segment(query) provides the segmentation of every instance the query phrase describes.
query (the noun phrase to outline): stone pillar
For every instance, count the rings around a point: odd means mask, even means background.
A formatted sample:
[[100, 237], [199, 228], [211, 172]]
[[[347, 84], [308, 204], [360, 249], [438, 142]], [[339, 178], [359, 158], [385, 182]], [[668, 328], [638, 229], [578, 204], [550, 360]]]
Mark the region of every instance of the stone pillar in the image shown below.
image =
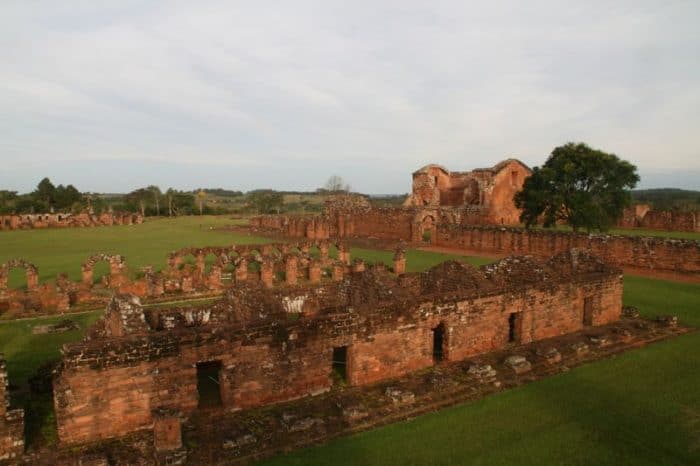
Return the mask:
[[261, 247], [261, 254], [264, 256], [270, 256], [270, 255], [272, 251], [272, 245], [270, 244], [266, 244]]
[[212, 265], [208, 278], [208, 289], [214, 291], [220, 290], [223, 288], [222, 279], [222, 268], [218, 265]]
[[4, 268], [0, 268], [0, 290], [7, 290], [8, 286], [8, 271], [3, 267]]
[[401, 248], [397, 248], [397, 249], [393, 258], [393, 265], [394, 273], [398, 275], [404, 274], [406, 270], [406, 258], [405, 251]]
[[248, 278], [248, 263], [245, 258], [241, 258], [238, 264], [235, 269], [235, 282], [245, 282]]
[[341, 264], [337, 263], [333, 265], [332, 277], [333, 281], [342, 281], [344, 276], [344, 266]]
[[298, 272], [297, 263], [298, 265], [297, 257], [292, 255], [288, 255], [285, 260], [286, 284], [289, 285], [296, 285], [298, 280]]
[[328, 260], [329, 254], [329, 246], [328, 242], [324, 241], [321, 241], [318, 246], [320, 253], [320, 261], [324, 261]]
[[29, 291], [36, 290], [39, 284], [39, 278], [37, 268], [31, 267], [26, 269], [27, 283], [27, 288]]
[[341, 242], [338, 246], [338, 258], [342, 263], [346, 265], [350, 265], [350, 254], [349, 250], [345, 244]]
[[365, 263], [362, 259], [356, 258], [353, 262], [353, 266], [352, 268], [353, 272], [363, 272], [365, 269]]
[[177, 450], [182, 447], [181, 422], [178, 412], [160, 408], [153, 412], [153, 424], [154, 446], [157, 452]]
[[309, 266], [309, 281], [312, 283], [319, 283], [321, 280], [321, 263], [316, 260], [312, 260]]
[[90, 287], [93, 285], [93, 278], [94, 280], [93, 271], [93, 267], [85, 264], [83, 264], [82, 267], [82, 283]]
[[268, 260], [264, 260], [261, 264], [261, 270], [260, 272], [261, 276], [261, 280], [265, 287], [269, 288], [273, 287], [274, 274], [274, 270], [273, 263]]
[[205, 270], [205, 255], [203, 254], [198, 254], [196, 257], [195, 268], [196, 266], [196, 274], [200, 276], [200, 277], [204, 276]]

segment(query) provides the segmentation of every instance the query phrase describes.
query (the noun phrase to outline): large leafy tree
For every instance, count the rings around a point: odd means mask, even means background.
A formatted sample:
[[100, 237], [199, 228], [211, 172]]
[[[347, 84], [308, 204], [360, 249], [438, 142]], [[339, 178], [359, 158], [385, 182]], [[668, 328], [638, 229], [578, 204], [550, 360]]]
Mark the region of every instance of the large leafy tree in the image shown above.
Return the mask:
[[522, 209], [521, 220], [528, 227], [542, 222], [545, 227], [551, 227], [558, 223], [566, 223], [576, 231], [580, 229], [605, 231], [619, 219], [624, 209], [631, 201], [630, 189], [640, 180], [634, 165], [611, 154], [590, 147], [582, 143], [568, 143], [555, 149], [542, 167], [535, 167], [531, 176], [526, 179], [522, 190], [516, 194], [514, 200], [517, 207]]

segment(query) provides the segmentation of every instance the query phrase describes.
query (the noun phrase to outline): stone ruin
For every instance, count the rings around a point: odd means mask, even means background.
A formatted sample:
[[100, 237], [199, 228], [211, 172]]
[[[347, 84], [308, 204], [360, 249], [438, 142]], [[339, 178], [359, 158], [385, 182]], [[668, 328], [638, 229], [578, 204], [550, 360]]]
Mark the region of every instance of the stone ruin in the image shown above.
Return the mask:
[[617, 225], [623, 228], [638, 228], [673, 231], [700, 232], [700, 214], [696, 211], [672, 211], [654, 210], [649, 204], [636, 204], [624, 210], [622, 217]]
[[21, 456], [24, 452], [24, 409], [10, 409], [9, 384], [4, 356], [0, 352], [0, 463], [4, 460], [12, 460]]
[[[296, 286], [268, 287], [264, 280], [245, 282], [229, 290], [221, 301], [206, 306], [144, 309], [137, 296], [115, 295], [102, 318], [88, 331], [84, 342], [65, 345], [54, 382], [54, 399], [59, 436], [64, 446], [120, 437], [137, 431], [152, 431], [156, 451], [181, 449], [181, 423], [207, 405], [213, 422], [217, 413], [254, 408], [325, 392], [341, 379], [349, 386], [362, 386], [400, 377], [445, 361], [460, 361], [470, 357], [616, 322], [621, 316], [622, 277], [619, 269], [608, 266], [588, 252], [573, 250], [547, 259], [528, 256], [508, 258], [486, 267], [477, 268], [457, 262], [446, 262], [423, 273], [395, 273], [384, 267], [355, 262], [348, 273], [325, 281], [307, 280]], [[402, 403], [409, 394], [397, 389], [388, 394]], [[405, 258], [399, 249], [394, 260], [398, 272]], [[527, 365], [521, 360], [511, 361], [521, 371]]]
[[492, 167], [477, 169], [467, 172], [451, 172], [439, 165], [427, 165], [413, 173], [412, 191], [403, 204], [407, 207], [461, 207], [468, 208], [472, 211], [471, 219], [478, 219], [478, 224], [518, 224], [520, 212], [513, 203], [513, 196], [522, 188], [524, 181], [532, 172], [530, 168], [517, 159], [506, 159]]
[[[132, 294], [141, 298], [157, 300], [169, 297], [173, 299], [196, 296], [210, 296], [221, 294], [227, 288], [245, 283], [262, 283], [265, 287], [294, 286], [310, 283], [319, 283], [325, 280], [341, 280], [351, 269], [349, 249], [343, 242], [335, 240], [320, 240], [285, 243], [238, 245], [215, 247], [185, 248], [168, 254], [166, 268], [158, 273], [149, 266], [143, 268], [135, 279], [130, 276], [124, 256], [100, 253], [91, 256], [81, 265], [82, 277], [79, 283], [71, 282], [65, 274], [60, 274], [55, 281], [39, 284], [39, 274], [36, 266], [23, 260], [13, 259], [0, 266], [0, 314], [10, 311], [14, 317], [31, 316], [44, 313], [62, 313], [78, 307], [105, 304], [113, 292]], [[9, 270], [23, 267], [27, 277], [27, 287], [8, 289]], [[94, 267], [101, 262], [109, 264], [109, 272], [96, 284], [94, 277]], [[399, 265], [405, 271], [405, 255]], [[336, 250], [336, 258], [330, 255], [331, 248]], [[212, 264], [207, 267], [207, 258], [212, 259]]]
[[51, 228], [64, 228], [85, 227], [140, 224], [143, 223], [143, 218], [140, 214], [124, 212], [107, 212], [100, 214], [95, 214], [84, 212], [79, 214], [65, 213], [53, 213], [31, 214], [9, 215], [0, 215], [0, 230], [40, 229]]

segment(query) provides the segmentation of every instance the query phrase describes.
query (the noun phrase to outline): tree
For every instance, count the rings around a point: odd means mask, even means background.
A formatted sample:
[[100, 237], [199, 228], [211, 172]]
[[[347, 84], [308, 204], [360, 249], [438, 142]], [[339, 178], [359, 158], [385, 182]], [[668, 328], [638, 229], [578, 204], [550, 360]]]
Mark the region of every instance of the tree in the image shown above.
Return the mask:
[[322, 189], [331, 193], [350, 192], [350, 186], [343, 179], [343, 178], [337, 175], [332, 175], [327, 181]]
[[284, 201], [282, 193], [277, 192], [270, 190], [260, 190], [252, 192], [247, 195], [248, 204], [258, 213], [278, 213]]
[[44, 204], [47, 210], [51, 208], [54, 205], [56, 190], [55, 186], [53, 185], [48, 177], [46, 177], [40, 181], [36, 189], [32, 194], [34, 198]]
[[177, 192], [173, 188], [169, 188], [166, 192], [166, 197], [168, 205], [168, 216], [172, 216], [174, 212], [173, 207], [173, 200], [176, 193]]
[[160, 199], [162, 195], [162, 193], [159, 187], [154, 185], [149, 185], [146, 189], [151, 192], [154, 200], [154, 204], [156, 209], [156, 215], [160, 217]]
[[206, 201], [206, 197], [207, 197], [206, 193], [204, 190], [200, 190], [196, 195], [199, 209], [199, 214], [201, 215], [203, 214], [204, 202]]
[[59, 185], [55, 190], [54, 197], [55, 207], [60, 210], [65, 210], [72, 209], [77, 204], [81, 204], [83, 200], [83, 195], [72, 185], [65, 186]]
[[153, 197], [151, 191], [146, 188], [140, 188], [131, 192], [124, 197], [128, 204], [137, 205], [141, 213], [145, 218], [146, 212], [145, 212], [148, 201]]
[[629, 190], [633, 188], [639, 180], [635, 166], [613, 154], [609, 154], [592, 148], [583, 143], [569, 143], [554, 149], [542, 168], [535, 167], [531, 176], [526, 179], [522, 190], [515, 195], [514, 201], [516, 206], [523, 210], [520, 219], [528, 228], [541, 221], [545, 227], [551, 227], [561, 221], [569, 225], [576, 231], [581, 228], [604, 231], [614, 224], [621, 216], [624, 208], [632, 202]]

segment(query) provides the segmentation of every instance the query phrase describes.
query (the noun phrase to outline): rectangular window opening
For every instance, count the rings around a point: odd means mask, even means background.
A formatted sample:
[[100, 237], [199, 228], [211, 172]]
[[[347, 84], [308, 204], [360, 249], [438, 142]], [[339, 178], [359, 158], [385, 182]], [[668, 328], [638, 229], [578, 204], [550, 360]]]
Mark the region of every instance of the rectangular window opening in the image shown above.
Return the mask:
[[220, 385], [220, 377], [222, 365], [220, 361], [209, 361], [205, 362], [197, 363], [197, 389], [199, 401], [199, 408], [221, 406], [222, 404]]
[[333, 348], [332, 363], [332, 376], [334, 385], [343, 385], [347, 384], [347, 346], [342, 346]]

